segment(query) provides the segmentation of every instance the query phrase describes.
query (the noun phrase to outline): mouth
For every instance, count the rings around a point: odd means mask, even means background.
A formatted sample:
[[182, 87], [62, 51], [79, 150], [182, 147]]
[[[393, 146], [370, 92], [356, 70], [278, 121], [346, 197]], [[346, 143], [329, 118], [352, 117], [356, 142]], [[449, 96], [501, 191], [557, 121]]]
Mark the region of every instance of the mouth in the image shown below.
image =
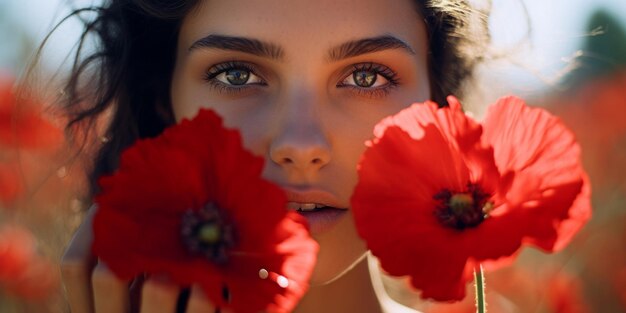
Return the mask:
[[287, 209], [294, 211], [305, 217], [309, 225], [311, 233], [314, 235], [329, 231], [337, 224], [348, 211], [348, 206], [342, 203], [330, 193], [320, 190], [315, 190], [295, 191], [286, 189], [288, 201], [286, 204]]
[[321, 203], [307, 203], [291, 202], [287, 202], [287, 209], [292, 210], [299, 212], [317, 212], [322, 210], [326, 210], [330, 209], [335, 210], [347, 210], [347, 208], [338, 208], [334, 207]]

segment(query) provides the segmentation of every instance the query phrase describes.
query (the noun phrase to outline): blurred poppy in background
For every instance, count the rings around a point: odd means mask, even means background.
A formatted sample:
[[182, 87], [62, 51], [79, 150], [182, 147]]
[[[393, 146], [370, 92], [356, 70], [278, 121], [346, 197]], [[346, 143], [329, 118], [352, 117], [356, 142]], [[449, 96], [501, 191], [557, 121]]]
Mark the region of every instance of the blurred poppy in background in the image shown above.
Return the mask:
[[60, 147], [63, 137], [61, 130], [44, 117], [43, 112], [44, 106], [33, 99], [18, 97], [12, 78], [0, 76], [0, 203], [9, 203], [17, 197], [24, 188], [24, 167], [20, 155], [31, 152], [42, 153], [51, 153]]
[[22, 298], [32, 300], [44, 299], [53, 292], [53, 288], [57, 283], [58, 277], [56, 268], [53, 263], [40, 256], [37, 251], [36, 239], [30, 231], [25, 228], [15, 225], [9, 225], [5, 224], [0, 226], [0, 293], [5, 293]]

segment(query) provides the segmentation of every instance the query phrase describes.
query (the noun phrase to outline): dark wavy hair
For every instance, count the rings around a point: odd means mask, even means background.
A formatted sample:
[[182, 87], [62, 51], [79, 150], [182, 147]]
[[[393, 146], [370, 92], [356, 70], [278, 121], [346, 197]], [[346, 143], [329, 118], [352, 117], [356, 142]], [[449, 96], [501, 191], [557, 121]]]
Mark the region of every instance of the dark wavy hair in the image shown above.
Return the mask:
[[[107, 128], [99, 147], [96, 147], [96, 158], [89, 172], [90, 196], [97, 192], [96, 181], [101, 175], [111, 173], [116, 169], [121, 151], [139, 138], [154, 137], [175, 122], [170, 103], [170, 84], [175, 61], [177, 39], [182, 19], [199, 4], [199, 0], [105, 0], [101, 6], [76, 9], [58, 24], [76, 16], [84, 25], [83, 33], [71, 58], [73, 65], [67, 79], [63, 84], [62, 96], [58, 101], [68, 118], [67, 130], [71, 134], [76, 133], [76, 129], [90, 130], [105, 112], [111, 113]], [[478, 12], [472, 9], [467, 0], [415, 0], [415, 6], [427, 25], [429, 51], [428, 60], [432, 99], [442, 105], [446, 105], [445, 97], [450, 94], [461, 96], [463, 83], [471, 78], [474, 67], [481, 59], [480, 47], [485, 47], [488, 40], [485, 12]], [[89, 38], [95, 38], [97, 43], [95, 49], [85, 52], [84, 46]]]

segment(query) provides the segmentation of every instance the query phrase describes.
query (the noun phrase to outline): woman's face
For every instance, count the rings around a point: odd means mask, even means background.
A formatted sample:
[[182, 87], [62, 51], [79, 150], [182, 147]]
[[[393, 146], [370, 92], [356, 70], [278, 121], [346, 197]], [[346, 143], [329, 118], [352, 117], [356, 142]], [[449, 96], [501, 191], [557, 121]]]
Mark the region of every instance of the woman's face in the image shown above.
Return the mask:
[[266, 159], [263, 176], [283, 187], [288, 192], [289, 208], [302, 210], [311, 225], [313, 235], [320, 245], [318, 263], [312, 279], [313, 284], [323, 283], [336, 277], [363, 255], [366, 249], [356, 232], [349, 207], [349, 200], [357, 180], [356, 165], [375, 124], [382, 118], [398, 111], [412, 103], [430, 98], [427, 64], [427, 40], [424, 23], [411, 0], [245, 0], [211, 1], [205, 0], [184, 19], [179, 35], [176, 64], [172, 84], [172, 104], [177, 121], [194, 116], [200, 108], [212, 108], [224, 118], [226, 125], [240, 130], [246, 147]]

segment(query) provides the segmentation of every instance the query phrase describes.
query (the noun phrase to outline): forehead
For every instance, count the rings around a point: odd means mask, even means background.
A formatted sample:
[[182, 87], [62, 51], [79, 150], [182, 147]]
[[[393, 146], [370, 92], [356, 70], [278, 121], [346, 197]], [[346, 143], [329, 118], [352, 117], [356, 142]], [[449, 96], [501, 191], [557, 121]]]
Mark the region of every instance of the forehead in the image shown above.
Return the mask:
[[276, 44], [282, 48], [287, 56], [298, 53], [322, 51], [350, 40], [387, 35], [391, 35], [404, 41], [418, 52], [426, 39], [424, 22], [417, 12], [412, 0], [246, 0], [205, 0], [200, 2], [199, 6], [184, 19], [181, 29], [179, 41], [181, 48], [188, 48], [198, 39], [211, 34], [249, 37]]

